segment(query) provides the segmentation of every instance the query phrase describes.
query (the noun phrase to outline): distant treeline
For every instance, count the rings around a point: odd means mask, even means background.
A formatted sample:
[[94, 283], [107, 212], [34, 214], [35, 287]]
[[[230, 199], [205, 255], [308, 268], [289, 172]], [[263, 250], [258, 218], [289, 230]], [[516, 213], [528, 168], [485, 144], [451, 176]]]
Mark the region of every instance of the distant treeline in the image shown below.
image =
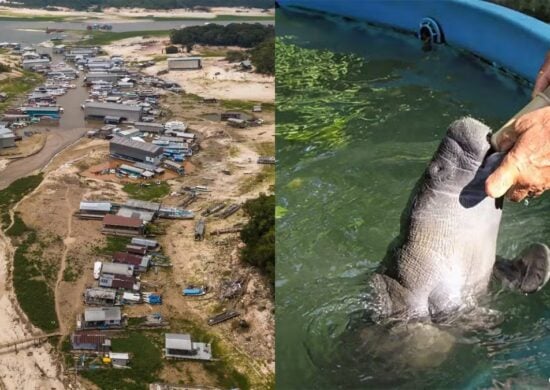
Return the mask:
[[549, 23], [550, 21], [550, 2], [547, 0], [491, 0], [489, 1], [518, 11], [523, 13], [534, 17], [542, 21]]
[[255, 47], [267, 39], [274, 37], [274, 27], [271, 25], [264, 25], [257, 23], [232, 23], [225, 26], [218, 24], [210, 24], [198, 26], [191, 26], [176, 30], [172, 30], [170, 37], [172, 43], [185, 46], [197, 44], [203, 45], [224, 46], [237, 46], [247, 48]]
[[103, 7], [124, 7], [154, 9], [168, 9], [181, 8], [204, 7], [238, 7], [261, 8], [266, 9], [273, 8], [274, 4], [273, 0], [153, 0], [155, 1], [147, 0], [18, 0], [25, 6], [30, 7], [41, 8], [49, 6], [60, 6], [74, 9], [81, 10], [96, 6]]

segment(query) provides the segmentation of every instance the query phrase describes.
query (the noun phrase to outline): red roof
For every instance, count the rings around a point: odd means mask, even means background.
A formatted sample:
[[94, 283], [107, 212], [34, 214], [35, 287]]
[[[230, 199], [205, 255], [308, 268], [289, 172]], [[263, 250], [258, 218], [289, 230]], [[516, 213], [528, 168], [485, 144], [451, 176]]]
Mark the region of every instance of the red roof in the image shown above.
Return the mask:
[[115, 226], [135, 228], [141, 228], [143, 223], [141, 219], [137, 218], [119, 216], [111, 214], [106, 214], [103, 219], [104, 226]]
[[113, 262], [116, 263], [130, 264], [135, 266], [139, 266], [141, 264], [142, 258], [141, 256], [133, 254], [122, 252], [116, 252], [113, 256]]
[[107, 337], [106, 334], [97, 331], [91, 332], [81, 331], [83, 332], [76, 332], [71, 335], [71, 341], [74, 349], [77, 345], [87, 344], [91, 344], [97, 347], [101, 346], [105, 341]]

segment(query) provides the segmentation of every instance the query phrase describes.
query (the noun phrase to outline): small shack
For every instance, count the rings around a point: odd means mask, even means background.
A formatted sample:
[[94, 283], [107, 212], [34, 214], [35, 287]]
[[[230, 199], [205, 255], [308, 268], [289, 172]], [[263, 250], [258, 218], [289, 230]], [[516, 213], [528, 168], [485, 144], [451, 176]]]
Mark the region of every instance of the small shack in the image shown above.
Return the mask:
[[238, 128], [245, 128], [247, 127], [247, 123], [246, 120], [242, 119], [234, 118], [228, 118], [227, 121], [228, 125]]
[[118, 368], [127, 367], [128, 363], [129, 363], [130, 359], [129, 353], [111, 352], [108, 355], [111, 361], [111, 363], [113, 367]]
[[189, 334], [166, 333], [165, 336], [165, 357], [168, 358], [187, 359], [200, 360], [206, 360], [208, 361], [212, 359], [211, 345], [208, 343], [201, 343], [193, 342]]

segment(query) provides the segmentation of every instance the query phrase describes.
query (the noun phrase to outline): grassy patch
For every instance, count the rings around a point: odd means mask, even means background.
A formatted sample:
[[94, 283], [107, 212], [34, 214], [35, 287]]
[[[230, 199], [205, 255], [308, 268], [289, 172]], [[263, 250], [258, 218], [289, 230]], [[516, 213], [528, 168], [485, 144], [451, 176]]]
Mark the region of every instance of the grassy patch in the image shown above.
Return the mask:
[[244, 181], [240, 187], [240, 193], [245, 194], [251, 191], [261, 185], [265, 183], [273, 184], [275, 179], [275, 166], [270, 165], [266, 165], [262, 167], [260, 172]]
[[36, 326], [47, 332], [57, 330], [58, 324], [55, 309], [55, 305], [54, 292], [48, 285], [46, 280], [48, 276], [44, 274], [36, 260], [33, 258], [36, 251], [32, 252], [32, 247], [39, 243], [37, 235], [35, 231], [31, 230], [26, 235], [26, 237], [17, 248], [14, 255], [14, 261], [13, 282], [15, 291], [19, 304], [28, 317], [31, 322]]
[[152, 183], [130, 183], [125, 185], [123, 189], [131, 198], [140, 200], [149, 201], [158, 200], [164, 197], [170, 193], [170, 185], [166, 182], [160, 182], [160, 184]]
[[116, 338], [112, 340], [112, 350], [115, 352], [128, 352], [131, 354], [130, 369], [115, 369], [111, 368], [82, 371], [81, 375], [96, 384], [99, 388], [104, 389], [132, 390], [137, 389], [148, 389], [148, 384], [159, 380], [158, 373], [162, 367], [162, 347], [163, 341], [162, 334], [157, 332], [130, 332], [127, 338]]
[[8, 187], [0, 191], [0, 217], [3, 229], [7, 228], [11, 222], [11, 219], [9, 215], [9, 209], [13, 207], [16, 203], [26, 195], [34, 190], [41, 182], [43, 178], [42, 173], [37, 175], [24, 177], [15, 181]]
[[0, 91], [5, 93], [9, 96], [6, 100], [0, 103], [0, 114], [13, 103], [14, 99], [28, 92], [34, 88], [44, 80], [43, 75], [28, 71], [23, 71], [23, 76], [16, 78], [11, 77], [4, 80], [0, 81]]
[[152, 58], [152, 61], [157, 62], [159, 62], [167, 60], [167, 55], [157, 55]]
[[255, 148], [259, 155], [264, 156], [274, 156], [275, 152], [275, 144], [272, 142], [263, 142], [261, 143], [255, 144]]
[[11, 237], [18, 237], [29, 231], [29, 230], [22, 219], [21, 219], [20, 215], [18, 212], [14, 213], [14, 218], [12, 226], [7, 230], [6, 229], [6, 234]]
[[227, 49], [219, 49], [207, 48], [200, 51], [200, 55], [203, 57], [225, 57], [227, 53]]
[[0, 13], [0, 21], [49, 21], [62, 22], [66, 20], [66, 17], [61, 16], [45, 15], [27, 15], [12, 13]]
[[144, 30], [142, 31], [130, 31], [122, 32], [100, 31], [92, 31], [87, 33], [92, 37], [84, 40], [78, 43], [80, 44], [85, 45], [106, 45], [118, 40], [134, 37], [142, 36], [143, 38], [161, 36], [169, 36], [169, 30]]
[[231, 110], [238, 110], [251, 111], [253, 107], [256, 103], [249, 101], [242, 100], [238, 100], [234, 99], [235, 100], [225, 100], [221, 101], [221, 105], [225, 108]]
[[131, 238], [127, 237], [117, 236], [107, 236], [105, 244], [103, 247], [97, 247], [94, 249], [94, 253], [99, 254], [105, 254], [110, 255], [114, 253], [114, 252], [125, 251], [127, 245], [131, 243]]
[[274, 21], [274, 16], [270, 15], [255, 16], [243, 15], [217, 15], [213, 18], [196, 17], [188, 16], [170, 16], [164, 17], [160, 16], [150, 17], [144, 16], [136, 17], [136, 19], [147, 19], [157, 21], [183, 21], [187, 20], [198, 21], [202, 20], [206, 22], [233, 21], [237, 22], [244, 21]]

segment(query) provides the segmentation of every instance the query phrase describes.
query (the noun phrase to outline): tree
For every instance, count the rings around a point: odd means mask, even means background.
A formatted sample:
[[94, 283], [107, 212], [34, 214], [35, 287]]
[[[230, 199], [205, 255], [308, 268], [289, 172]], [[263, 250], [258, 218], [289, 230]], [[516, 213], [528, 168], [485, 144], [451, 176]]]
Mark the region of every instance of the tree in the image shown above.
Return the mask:
[[273, 75], [275, 71], [275, 43], [274, 38], [269, 38], [250, 51], [251, 55], [251, 61], [255, 68], [258, 73]]
[[241, 232], [241, 239], [246, 244], [241, 253], [241, 259], [247, 263], [258, 267], [269, 279], [273, 286], [275, 275], [275, 195], [268, 196], [262, 193], [258, 198], [249, 200], [244, 204], [243, 209], [250, 219]]

